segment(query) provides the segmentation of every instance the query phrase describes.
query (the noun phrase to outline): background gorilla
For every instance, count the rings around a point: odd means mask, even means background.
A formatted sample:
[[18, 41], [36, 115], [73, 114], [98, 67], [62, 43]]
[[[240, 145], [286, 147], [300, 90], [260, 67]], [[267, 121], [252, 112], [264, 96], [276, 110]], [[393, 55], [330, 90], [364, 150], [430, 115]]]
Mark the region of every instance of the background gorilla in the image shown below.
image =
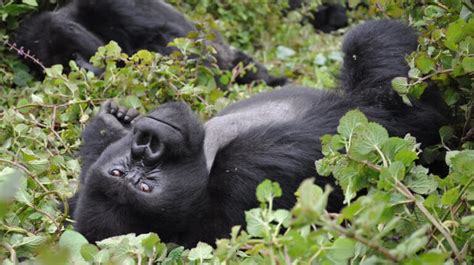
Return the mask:
[[[326, 33], [348, 26], [348, 18], [346, 12], [346, 7], [340, 4], [334, 3], [324, 3], [315, 10], [312, 11], [312, 17], [308, 18], [309, 22], [313, 25], [314, 28]], [[302, 5], [309, 2], [306, 0], [289, 0], [289, 10], [294, 10], [302, 7]]]
[[[315, 175], [314, 161], [322, 157], [320, 135], [335, 133], [339, 120], [348, 110], [359, 108], [369, 119], [385, 126], [392, 135], [401, 136], [410, 133], [426, 144], [437, 143], [439, 127], [444, 123], [444, 118], [437, 110], [436, 102], [424, 99], [413, 101], [413, 107], [404, 105], [397, 94], [393, 93], [390, 84], [393, 77], [406, 76], [408, 69], [404, 56], [415, 49], [417, 37], [413, 29], [395, 21], [382, 20], [370, 22], [358, 27], [347, 35], [343, 48], [346, 55], [343, 68], [341, 88], [336, 92], [292, 87], [260, 94], [249, 99], [231, 105], [203, 126], [185, 103], [166, 103], [140, 119], [135, 110], [120, 108], [108, 100], [95, 118], [83, 132], [81, 189], [71, 201], [74, 208], [73, 217], [76, 221], [75, 228], [91, 241], [126, 233], [157, 232], [165, 242], [175, 242], [190, 248], [200, 240], [212, 244], [216, 238], [228, 236], [231, 226], [244, 223], [244, 211], [259, 205], [254, 197], [256, 185], [267, 178], [279, 182], [283, 190], [283, 196], [275, 201], [275, 208], [289, 208], [295, 204], [294, 192], [302, 180]], [[328, 211], [338, 211], [342, 207], [343, 195], [339, 189], [330, 196]], [[317, 177], [315, 182], [319, 185], [334, 184], [334, 179]]]
[[[112, 40], [118, 42], [124, 52], [130, 55], [142, 49], [168, 54], [175, 48], [167, 47], [168, 43], [178, 37], [184, 37], [188, 32], [196, 30], [195, 26], [184, 18], [179, 12], [170, 5], [160, 0], [74, 0], [56, 11], [40, 13], [23, 21], [16, 33], [15, 40], [18, 46], [22, 46], [29, 50], [46, 66], [61, 64], [67, 67], [69, 61], [74, 59], [79, 66], [99, 74], [101, 70], [93, 67], [88, 61], [91, 56], [95, 54], [98, 47], [107, 43]], [[250, 72], [236, 80], [239, 83], [249, 83], [255, 80], [262, 80], [273, 86], [281, 85], [286, 82], [286, 78], [277, 78], [270, 76], [264, 66], [255, 62], [248, 56], [242, 52], [232, 48], [225, 44], [217, 32], [217, 40], [211, 43], [217, 50], [217, 59], [219, 68], [229, 70], [241, 62], [245, 65], [254, 63], [256, 67], [256, 72]], [[37, 71], [41, 70], [36, 66]]]

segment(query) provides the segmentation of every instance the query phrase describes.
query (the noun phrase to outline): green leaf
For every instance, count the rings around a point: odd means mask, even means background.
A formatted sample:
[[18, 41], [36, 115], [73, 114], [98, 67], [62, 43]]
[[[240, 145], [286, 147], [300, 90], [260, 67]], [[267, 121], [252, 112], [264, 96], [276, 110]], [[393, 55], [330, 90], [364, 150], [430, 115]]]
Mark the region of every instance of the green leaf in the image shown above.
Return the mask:
[[262, 202], [262, 203], [271, 201], [274, 198], [280, 197], [282, 195], [282, 191], [278, 183], [274, 182], [271, 182], [271, 181], [267, 179], [257, 186], [257, 190], [256, 193], [258, 201]]
[[28, 5], [36, 7], [38, 6], [38, 4], [36, 0], [22, 0], [22, 2]]
[[316, 168], [318, 175], [323, 176], [328, 176], [330, 175], [332, 170], [330, 162], [330, 160], [326, 158], [322, 158], [324, 159], [317, 160], [315, 163]]
[[441, 203], [446, 206], [452, 206], [459, 198], [459, 191], [458, 187], [456, 187], [449, 190], [445, 193], [443, 195], [441, 199]]
[[428, 169], [421, 166], [417, 165], [410, 171], [406, 179], [406, 184], [408, 188], [419, 194], [429, 194], [436, 190], [438, 186], [438, 184], [433, 176], [428, 175]]
[[201, 242], [199, 242], [196, 247], [190, 250], [188, 257], [189, 260], [193, 261], [197, 260], [201, 261], [205, 260], [213, 258], [212, 257], [212, 250], [213, 250], [211, 246], [205, 243]]
[[376, 123], [371, 122], [363, 127], [359, 127], [356, 133], [358, 137], [354, 142], [352, 146], [354, 150], [358, 153], [363, 154], [367, 154], [372, 151], [376, 150], [380, 150], [381, 146], [389, 139], [388, 131], [380, 125]]
[[76, 264], [86, 264], [86, 262], [81, 254], [81, 250], [82, 246], [88, 244], [88, 241], [79, 233], [75, 231], [70, 230], [66, 230], [61, 236], [59, 240], [59, 245], [60, 247], [68, 249], [70, 253], [70, 260], [75, 262], [73, 263]]
[[93, 262], [95, 260], [95, 256], [98, 254], [99, 250], [97, 247], [97, 246], [90, 244], [84, 244], [86, 245], [82, 245], [80, 252], [85, 261], [89, 262]]
[[342, 237], [336, 239], [333, 244], [329, 249], [327, 254], [329, 259], [337, 264], [343, 264], [354, 255], [355, 249], [355, 241], [351, 239]]
[[245, 212], [245, 217], [247, 225], [246, 228], [247, 232], [251, 235], [257, 237], [264, 237], [269, 229], [268, 223], [264, 221], [262, 214], [262, 209], [258, 208], [256, 208]]
[[394, 90], [398, 92], [400, 94], [406, 94], [409, 92], [409, 88], [408, 79], [405, 77], [397, 77], [393, 79], [392, 78], [391, 84]]
[[435, 64], [434, 60], [429, 57], [428, 56], [426, 53], [419, 53], [416, 59], [415, 60], [416, 67], [424, 74], [426, 74], [430, 72], [435, 69]]
[[338, 125], [337, 130], [337, 132], [343, 137], [347, 139], [350, 139], [354, 133], [354, 132], [357, 127], [367, 125], [368, 121], [366, 117], [361, 111], [357, 110], [352, 110], [348, 112], [340, 119], [339, 127]]
[[136, 96], [130, 95], [125, 98], [125, 105], [130, 108], [133, 108], [138, 109], [143, 106], [142, 105], [140, 99]]
[[278, 46], [276, 51], [277, 57], [278, 59], [285, 60], [291, 57], [296, 54], [296, 52], [290, 48], [283, 46]]
[[26, 192], [26, 180], [25, 176], [23, 172], [13, 168], [5, 167], [0, 172], [0, 201], [8, 201], [12, 199], [19, 190]]
[[472, 18], [469, 23], [470, 24], [466, 23], [463, 19], [458, 19], [458, 20], [450, 24], [449, 25], [446, 32], [446, 35], [445, 46], [454, 51], [458, 51], [458, 43], [466, 37], [466, 36], [471, 35], [474, 33], [474, 23]]
[[465, 57], [462, 61], [462, 65], [466, 73], [474, 72], [474, 57]]
[[379, 183], [378, 181], [377, 186], [379, 189], [390, 190], [394, 187], [396, 180], [403, 180], [405, 176], [405, 168], [402, 162], [398, 161], [394, 161], [387, 169], [387, 167], [383, 167], [380, 172], [379, 179]]

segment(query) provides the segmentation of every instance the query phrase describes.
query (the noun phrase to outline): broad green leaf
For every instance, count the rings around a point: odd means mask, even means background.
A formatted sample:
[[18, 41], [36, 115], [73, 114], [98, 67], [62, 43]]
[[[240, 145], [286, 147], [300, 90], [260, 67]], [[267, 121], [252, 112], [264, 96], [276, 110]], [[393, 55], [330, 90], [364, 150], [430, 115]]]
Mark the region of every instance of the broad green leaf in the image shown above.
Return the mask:
[[88, 244], [88, 241], [79, 233], [75, 231], [71, 230], [66, 230], [61, 236], [59, 240], [59, 245], [60, 247], [68, 249], [70, 252], [70, 261], [74, 264], [86, 264], [86, 262], [81, 254], [81, 250], [82, 246]]
[[268, 224], [264, 221], [262, 214], [262, 209], [259, 208], [255, 208], [245, 212], [245, 217], [247, 225], [246, 229], [249, 234], [256, 237], [264, 237], [269, 229], [269, 228]]
[[429, 57], [428, 56], [428, 55], [424, 53], [420, 53], [415, 60], [416, 66], [423, 74], [426, 74], [430, 72], [435, 69], [435, 61]]
[[342, 237], [336, 239], [333, 244], [329, 249], [327, 254], [329, 259], [334, 262], [338, 264], [342, 264], [347, 262], [347, 260], [353, 256], [355, 251], [355, 241], [351, 239]]
[[82, 245], [80, 252], [85, 261], [89, 262], [93, 262], [95, 260], [95, 256], [99, 253], [99, 249], [95, 245], [91, 244], [84, 244], [86, 245]]
[[408, 79], [405, 77], [395, 77], [391, 82], [393, 89], [399, 93], [400, 94], [407, 94], [409, 91]]
[[421, 166], [417, 165], [410, 171], [407, 177], [405, 182], [408, 188], [409, 188], [415, 192], [421, 194], [429, 194], [434, 191], [435, 191], [438, 186], [436, 181], [433, 176], [428, 175], [428, 169]]
[[337, 132], [343, 137], [347, 139], [350, 139], [354, 133], [354, 132], [357, 127], [366, 125], [368, 122], [367, 118], [365, 116], [361, 111], [357, 110], [352, 110], [348, 112], [340, 119], [339, 127], [338, 125], [337, 130]]
[[189, 260], [193, 261], [197, 260], [201, 261], [209, 259], [213, 258], [212, 257], [212, 247], [205, 243], [201, 242], [199, 242], [196, 247], [190, 250], [188, 257]]
[[36, 7], [38, 6], [38, 4], [36, 0], [22, 0], [22, 2], [28, 5]]
[[459, 198], [459, 190], [456, 186], [455, 188], [453, 188], [444, 193], [441, 199], [441, 203], [446, 206], [449, 206], [454, 204]]
[[257, 187], [256, 195], [258, 200], [263, 203], [264, 202], [268, 202], [272, 200], [274, 198], [280, 197], [282, 195], [282, 191], [278, 183], [274, 182], [271, 182], [269, 179], [265, 180], [260, 184]]
[[474, 57], [465, 57], [462, 61], [462, 65], [466, 73], [474, 72]]
[[388, 131], [380, 125], [374, 122], [370, 122], [366, 125], [358, 128], [357, 132], [357, 139], [353, 143], [352, 148], [358, 153], [365, 155], [372, 151], [376, 150], [380, 150], [381, 146], [389, 139]]

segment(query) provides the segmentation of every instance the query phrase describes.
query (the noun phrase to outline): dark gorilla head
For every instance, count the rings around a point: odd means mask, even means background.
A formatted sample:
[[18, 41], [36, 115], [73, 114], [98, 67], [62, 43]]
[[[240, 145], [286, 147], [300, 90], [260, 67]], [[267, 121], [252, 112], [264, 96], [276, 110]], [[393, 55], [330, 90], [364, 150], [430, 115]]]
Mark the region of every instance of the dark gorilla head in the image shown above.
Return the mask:
[[[17, 45], [31, 51], [34, 56], [37, 57], [46, 67], [56, 64], [61, 64], [67, 68], [70, 60], [75, 60], [78, 66], [94, 72], [97, 74], [99, 70], [91, 65], [88, 61], [91, 56], [95, 53], [98, 47], [104, 44], [102, 40], [81, 25], [73, 21], [63, 13], [59, 12], [46, 12], [29, 18], [25, 20], [17, 31], [15, 38]], [[39, 66], [33, 65], [36, 70], [40, 72]]]
[[[159, 226], [159, 230], [179, 227], [178, 222], [187, 219], [192, 212], [196, 211], [196, 206], [205, 202], [204, 198], [208, 180], [208, 176], [203, 148], [204, 131], [201, 124], [186, 104], [182, 103], [169, 103], [161, 106], [135, 123], [128, 134], [120, 140], [107, 147], [87, 173], [83, 189], [87, 198], [96, 198], [96, 201], [114, 202], [115, 207], [120, 207], [136, 213], [129, 215], [142, 218], [152, 218], [154, 222], [149, 222], [140, 227], [147, 229], [154, 225]], [[78, 215], [77, 229], [89, 238], [95, 238], [95, 235], [89, 235], [88, 220], [81, 220]]]

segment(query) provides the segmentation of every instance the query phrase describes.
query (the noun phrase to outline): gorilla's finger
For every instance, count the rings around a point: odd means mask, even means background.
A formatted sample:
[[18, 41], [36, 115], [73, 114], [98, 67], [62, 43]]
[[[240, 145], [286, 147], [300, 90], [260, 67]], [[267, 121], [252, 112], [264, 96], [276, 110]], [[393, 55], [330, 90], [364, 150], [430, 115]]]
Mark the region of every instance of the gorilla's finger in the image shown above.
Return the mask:
[[123, 119], [127, 112], [127, 109], [124, 107], [119, 107], [116, 116], [119, 119]]
[[109, 113], [114, 115], [116, 114], [118, 110], [118, 106], [117, 105], [114, 101], [110, 101], [110, 109]]
[[126, 122], [130, 122], [134, 119], [139, 115], [139, 112], [134, 108], [132, 108], [128, 110], [124, 118], [125, 123]]

